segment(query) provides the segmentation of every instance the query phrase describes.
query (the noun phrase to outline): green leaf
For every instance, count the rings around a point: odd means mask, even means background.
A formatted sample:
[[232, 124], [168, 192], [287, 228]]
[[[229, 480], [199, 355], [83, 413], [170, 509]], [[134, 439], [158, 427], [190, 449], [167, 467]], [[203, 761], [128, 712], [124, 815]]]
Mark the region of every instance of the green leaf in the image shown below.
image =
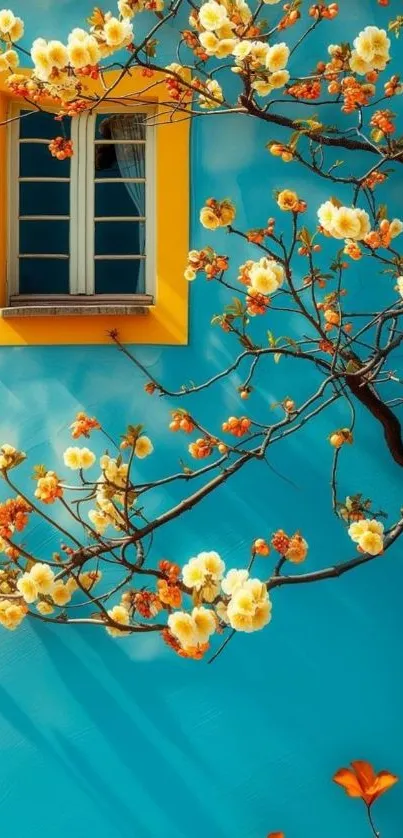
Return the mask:
[[270, 347], [275, 347], [277, 343], [276, 339], [271, 331], [268, 331], [267, 334], [268, 339]]
[[278, 352], [273, 355], [273, 356], [275, 363], [278, 364], [281, 359], [282, 353], [280, 352]]

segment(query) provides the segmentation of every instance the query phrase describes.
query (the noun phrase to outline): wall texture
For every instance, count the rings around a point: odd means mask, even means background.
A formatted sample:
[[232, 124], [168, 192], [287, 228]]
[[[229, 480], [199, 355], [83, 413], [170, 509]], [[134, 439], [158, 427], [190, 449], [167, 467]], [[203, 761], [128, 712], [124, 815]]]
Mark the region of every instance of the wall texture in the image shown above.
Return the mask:
[[[400, 638], [402, 573], [399, 544], [387, 556], [340, 580], [300, 589], [275, 591], [272, 625], [257, 635], [236, 638], [214, 666], [179, 660], [155, 636], [115, 641], [94, 629], [67, 630], [29, 624], [13, 635], [3, 631], [0, 638], [0, 796], [3, 828], [18, 837], [40, 838], [95, 835], [100, 838], [263, 838], [269, 830], [283, 829], [288, 838], [366, 838], [360, 804], [346, 799], [330, 781], [333, 771], [353, 758], [366, 758], [403, 776], [401, 642]], [[169, 403], [145, 395], [137, 371], [113, 347], [0, 349], [1, 439], [23, 447], [33, 461], [55, 465], [68, 440], [68, 425], [77, 410], [85, 408], [114, 433], [120, 433], [125, 422], [144, 421], [155, 444], [155, 456], [141, 465], [141, 475], [164, 475], [183, 453], [179, 439], [167, 433]], [[331, 458], [326, 434], [348, 418], [341, 406], [273, 451], [269, 465], [249, 468], [183, 520], [158, 534], [155, 553], [182, 562], [201, 549], [217, 549], [231, 567], [244, 563], [251, 539], [278, 527], [301, 528], [310, 544], [309, 569], [349, 557], [353, 548], [338, 522], [330, 517], [326, 490]], [[197, 225], [197, 213], [205, 198], [231, 196], [237, 204], [240, 222], [251, 228], [273, 213], [272, 189], [290, 184], [309, 202], [309, 218], [328, 195], [326, 181], [313, 183], [292, 166], [279, 166], [263, 147], [272, 136], [249, 120], [223, 118], [196, 121], [192, 139], [192, 246], [210, 243], [233, 255], [235, 265], [245, 260], [246, 250], [219, 233], [212, 239]], [[224, 295], [200, 279], [192, 287], [190, 345], [186, 348], [141, 348], [138, 357], [171, 386], [216, 373], [231, 354], [223, 333], [209, 329], [210, 317], [222, 307]], [[401, 504], [401, 474], [388, 458], [378, 427], [363, 416], [361, 437], [345, 458], [340, 484], [341, 494], [362, 491], [396, 518]], [[90, 12], [85, 0], [21, 0], [14, 10], [26, 19], [29, 36], [64, 35]], [[260, 377], [250, 412], [256, 415], [287, 394], [299, 401], [312, 384], [283, 359], [279, 367], [268, 363]], [[402, 834], [403, 788], [402, 784], [377, 805], [382, 837], [397, 838]], [[224, 384], [219, 393], [223, 412], [218, 416], [211, 398], [197, 399], [199, 415], [212, 428], [240, 408], [235, 387]], [[374, 0], [350, 0], [346, 14], [350, 36], [378, 18]], [[356, 295], [393, 295], [387, 278], [381, 291], [357, 264], [350, 271]], [[56, 545], [38, 524], [31, 544], [45, 556]], [[154, 497], [148, 512], [166, 509], [176, 495], [173, 489]], [[334, 43], [347, 36], [338, 23], [326, 27], [326, 38]], [[323, 56], [323, 34], [312, 49], [313, 60]], [[388, 188], [387, 202], [400, 200]]]

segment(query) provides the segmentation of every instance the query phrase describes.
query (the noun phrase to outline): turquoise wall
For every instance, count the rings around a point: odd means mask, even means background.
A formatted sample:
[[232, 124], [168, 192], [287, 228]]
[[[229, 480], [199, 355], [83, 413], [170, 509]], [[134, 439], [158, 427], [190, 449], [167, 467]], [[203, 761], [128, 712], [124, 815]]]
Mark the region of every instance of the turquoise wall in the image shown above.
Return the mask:
[[[403, 776], [401, 637], [402, 548], [398, 544], [385, 556], [338, 581], [274, 592], [273, 621], [264, 632], [235, 639], [214, 666], [180, 660], [154, 636], [117, 641], [94, 629], [54, 628], [31, 622], [12, 635], [3, 630], [0, 637], [0, 793], [3, 829], [17, 837], [45, 838], [94, 835], [105, 838], [263, 838], [271, 830], [284, 830], [288, 838], [367, 838], [361, 803], [349, 800], [329, 781], [333, 772], [351, 759], [366, 758]], [[84, 407], [117, 436], [127, 422], [144, 421], [155, 444], [155, 456], [141, 464], [140, 478], [168, 474], [183, 453], [183, 439], [167, 434], [168, 410], [177, 404], [146, 396], [135, 368], [112, 347], [3, 348], [0, 352], [1, 440], [22, 446], [33, 462], [55, 466], [68, 441], [68, 423]], [[328, 432], [348, 422], [348, 411], [342, 403], [271, 452], [270, 465], [251, 466], [182, 520], [157, 533], [153, 553], [182, 563], [201, 549], [217, 549], [230, 567], [245, 564], [251, 540], [279, 528], [302, 529], [311, 546], [307, 570], [352, 556], [352, 544], [330, 512]], [[326, 182], [313, 181], [294, 166], [280, 166], [263, 148], [273, 133], [249, 120], [224, 118], [198, 120], [193, 128], [192, 245], [198, 248], [209, 241], [223, 253], [230, 249], [236, 266], [247, 258], [245, 248], [222, 233], [208, 234], [197, 225], [197, 211], [207, 196], [234, 197], [241, 227], [259, 224], [274, 212], [272, 189], [292, 185], [309, 203], [309, 218], [314, 221], [316, 207], [329, 196]], [[192, 285], [190, 345], [186, 348], [149, 347], [136, 350], [139, 358], [170, 387], [216, 373], [232, 355], [231, 342], [207, 324], [227, 299], [219, 289], [200, 280]], [[341, 464], [340, 495], [362, 491], [396, 520], [401, 504], [401, 472], [389, 459], [378, 427], [359, 411], [360, 436]], [[298, 401], [317, 383], [316, 372], [283, 360], [278, 367], [269, 362], [261, 372], [250, 407], [251, 415], [269, 417], [271, 403], [290, 394]], [[14, 10], [25, 17], [30, 35], [65, 35], [89, 10], [82, 0], [21, 0]], [[311, 52], [323, 57], [323, 41], [336, 42], [366, 24], [385, 21], [385, 14], [375, 12], [375, 0], [351, 0], [340, 22], [324, 26]], [[218, 398], [192, 396], [192, 406], [202, 423], [215, 430], [226, 416], [240, 411], [238, 380], [222, 385]], [[375, 806], [383, 838], [401, 837], [403, 786], [398, 786]], [[385, 300], [394, 297], [390, 280], [369, 276], [359, 264], [350, 271], [352, 297], [378, 298], [381, 284]], [[31, 549], [46, 558], [57, 543], [39, 523], [32, 533]], [[179, 494], [173, 487], [150, 498], [149, 516], [169, 507]], [[398, 186], [383, 197], [399, 203]], [[265, 325], [277, 328], [272, 314]], [[298, 322], [288, 326], [298, 333]]]

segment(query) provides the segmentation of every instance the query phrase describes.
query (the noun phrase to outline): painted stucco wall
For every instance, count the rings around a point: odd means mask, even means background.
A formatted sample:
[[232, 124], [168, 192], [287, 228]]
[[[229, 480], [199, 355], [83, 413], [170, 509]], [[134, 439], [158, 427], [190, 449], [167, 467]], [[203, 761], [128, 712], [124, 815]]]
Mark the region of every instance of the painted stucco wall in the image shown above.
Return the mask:
[[[42, 838], [96, 835], [103, 838], [262, 838], [271, 830], [284, 830], [288, 838], [366, 838], [360, 803], [346, 800], [330, 780], [333, 771], [353, 758], [365, 758], [403, 775], [401, 640], [402, 547], [397, 546], [387, 556], [338, 581], [275, 592], [272, 624], [260, 634], [236, 638], [214, 666], [180, 660], [154, 636], [115, 641], [95, 629], [54, 629], [31, 622], [15, 633], [0, 632], [0, 795], [3, 830], [18, 837]], [[86, 408], [117, 436], [127, 422], [145, 421], [157, 453], [141, 465], [140, 476], [164, 476], [183, 453], [182, 441], [166, 431], [171, 403], [146, 396], [135, 368], [112, 347], [0, 349], [1, 439], [21, 446], [34, 462], [55, 465], [68, 440], [67, 426], [78, 409]], [[154, 553], [182, 563], [201, 549], [217, 549], [230, 566], [244, 565], [251, 539], [279, 527], [302, 530], [310, 544], [309, 569], [349, 557], [354, 552], [339, 523], [331, 518], [327, 491], [331, 456], [326, 438], [331, 428], [346, 424], [347, 410], [341, 405], [272, 451], [268, 465], [251, 466], [182, 520], [158, 533]], [[192, 134], [192, 245], [198, 247], [210, 241], [221, 252], [231, 251], [235, 266], [245, 260], [246, 248], [220, 232], [212, 239], [197, 225], [197, 213], [206, 196], [233, 197], [241, 226], [253, 227], [273, 213], [272, 189], [291, 184], [308, 202], [312, 222], [317, 205], [328, 196], [326, 182], [313, 182], [293, 166], [280, 166], [263, 148], [272, 134], [249, 120], [224, 118], [197, 120]], [[143, 347], [137, 356], [171, 387], [190, 379], [199, 381], [219, 370], [231, 356], [230, 342], [207, 324], [223, 304], [226, 295], [201, 279], [192, 285], [190, 345], [186, 348]], [[402, 502], [402, 475], [388, 458], [378, 427], [360, 414], [361, 435], [343, 462], [339, 494], [362, 491], [396, 519]], [[315, 371], [297, 368], [283, 359], [278, 367], [269, 362], [261, 372], [250, 408], [252, 415], [270, 415], [270, 403], [291, 394], [299, 402], [317, 380]], [[30, 36], [63, 36], [90, 11], [83, 0], [21, 0], [14, 10], [25, 18]], [[211, 397], [193, 397], [201, 421], [213, 430], [227, 416], [239, 412], [239, 397], [234, 386], [224, 383], [220, 391], [220, 415]], [[403, 788], [377, 803], [379, 825], [387, 838], [401, 836]], [[351, 36], [366, 24], [385, 20], [374, 9], [376, 0], [341, 0]], [[380, 279], [369, 279], [359, 264], [350, 271], [357, 298], [378, 296]], [[57, 544], [39, 523], [31, 541], [34, 551], [46, 557]], [[168, 508], [179, 493], [172, 488], [152, 497], [148, 514]], [[335, 43], [347, 35], [337, 23], [320, 30]], [[315, 59], [323, 56], [323, 34], [312, 49]], [[399, 195], [388, 190], [386, 198], [398, 213]], [[385, 278], [382, 293], [392, 300], [391, 281]]]

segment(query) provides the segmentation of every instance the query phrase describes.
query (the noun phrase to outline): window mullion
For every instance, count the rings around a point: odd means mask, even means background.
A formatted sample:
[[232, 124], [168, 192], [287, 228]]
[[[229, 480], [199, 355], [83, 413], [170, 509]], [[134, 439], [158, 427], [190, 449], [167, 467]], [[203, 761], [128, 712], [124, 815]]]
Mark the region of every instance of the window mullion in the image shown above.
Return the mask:
[[85, 184], [85, 196], [86, 200], [85, 211], [85, 261], [86, 293], [92, 296], [95, 292], [95, 267], [94, 262], [95, 240], [95, 148], [96, 114], [91, 114], [87, 116], [86, 129], [86, 161]]
[[10, 112], [10, 117], [13, 121], [10, 122], [8, 128], [8, 156], [9, 154], [8, 167], [9, 174], [8, 183], [8, 199], [9, 213], [8, 236], [8, 249], [7, 272], [8, 298], [15, 294], [19, 294], [19, 205], [20, 197], [19, 193], [20, 189], [19, 185], [20, 165], [20, 149], [19, 140], [20, 126], [19, 121], [16, 117], [20, 114], [20, 110], [11, 105]]
[[146, 218], [145, 231], [145, 251], [146, 255], [145, 274], [145, 289], [146, 293], [156, 296], [156, 268], [155, 264], [156, 238], [157, 234], [156, 225], [157, 221], [156, 216], [156, 198], [155, 194], [156, 184], [156, 151], [155, 147], [156, 139], [156, 134], [154, 123], [157, 113], [149, 114], [146, 123], [145, 166], [145, 214]]
[[81, 275], [80, 266], [80, 252], [79, 231], [80, 227], [79, 223], [80, 215], [80, 163], [81, 159], [80, 136], [80, 126], [82, 117], [71, 119], [71, 137], [73, 144], [74, 153], [70, 161], [70, 294], [77, 294], [82, 293], [80, 279]]

